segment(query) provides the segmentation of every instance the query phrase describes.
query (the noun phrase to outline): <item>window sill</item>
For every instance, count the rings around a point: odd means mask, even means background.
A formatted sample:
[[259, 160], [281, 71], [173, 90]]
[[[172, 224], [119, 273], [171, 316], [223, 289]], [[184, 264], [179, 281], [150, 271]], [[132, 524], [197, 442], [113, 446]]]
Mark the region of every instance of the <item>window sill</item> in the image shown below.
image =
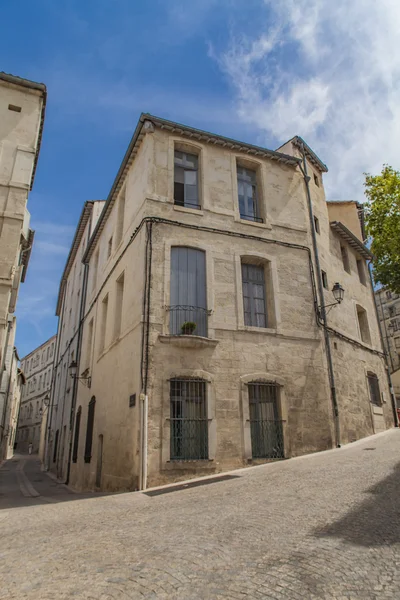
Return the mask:
[[383, 415], [383, 407], [372, 404], [373, 413], [379, 415]]
[[266, 328], [262, 327], [252, 326], [239, 325], [237, 330], [244, 331], [260, 333], [265, 333], [273, 335], [277, 335], [278, 332], [276, 328]]
[[184, 212], [190, 214], [200, 215], [203, 216], [204, 214], [203, 209], [199, 209], [191, 208], [175, 204], [174, 203], [173, 208], [175, 211]]
[[239, 217], [235, 217], [236, 222], [248, 225], [257, 227], [263, 229], [272, 229], [272, 227], [268, 221], [261, 223], [245, 219], [243, 219]]
[[216, 467], [214, 463], [213, 459], [197, 459], [189, 460], [179, 459], [169, 460], [163, 464], [161, 470], [164, 471], [184, 471], [196, 469], [196, 472], [210, 470], [214, 471]]
[[213, 339], [205, 337], [193, 335], [165, 335], [159, 334], [159, 340], [161, 343], [165, 343], [174, 345], [178, 347], [187, 348], [195, 348], [214, 347], [218, 344], [218, 340]]

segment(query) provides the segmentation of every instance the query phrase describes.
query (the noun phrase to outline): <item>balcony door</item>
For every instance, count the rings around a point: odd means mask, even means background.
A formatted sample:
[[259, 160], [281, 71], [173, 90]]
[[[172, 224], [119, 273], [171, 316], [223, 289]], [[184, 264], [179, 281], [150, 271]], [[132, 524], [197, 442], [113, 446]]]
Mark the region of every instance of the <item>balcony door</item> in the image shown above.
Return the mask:
[[176, 335], [188, 332], [182, 327], [186, 322], [194, 323], [195, 327], [191, 334], [207, 337], [207, 306], [205, 260], [205, 251], [184, 247], [172, 247], [171, 253], [170, 326], [170, 333]]

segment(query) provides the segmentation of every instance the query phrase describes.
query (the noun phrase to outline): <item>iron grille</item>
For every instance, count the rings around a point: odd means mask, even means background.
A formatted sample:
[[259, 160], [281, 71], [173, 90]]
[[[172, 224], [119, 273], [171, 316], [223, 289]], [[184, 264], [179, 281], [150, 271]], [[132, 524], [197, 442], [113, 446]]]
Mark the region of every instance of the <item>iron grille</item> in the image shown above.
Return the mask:
[[[181, 335], [191, 333], [200, 336], [207, 337], [208, 331], [208, 316], [209, 312], [206, 308], [193, 306], [179, 305], [166, 307], [170, 312], [170, 333], [173, 335]], [[182, 328], [185, 323], [195, 323], [196, 327], [193, 331]]]
[[170, 384], [170, 421], [171, 425], [170, 438], [170, 460], [203, 460], [208, 459], [208, 425], [206, 395], [206, 381], [198, 379], [171, 379]]
[[284, 458], [283, 431], [282, 422], [279, 416], [278, 401], [279, 385], [273, 382], [255, 382], [248, 385], [249, 395], [250, 422], [252, 449], [252, 458], [262, 458], [279, 459]]
[[379, 386], [379, 382], [377, 377], [376, 374], [370, 373], [369, 372], [367, 376], [369, 385], [370, 393], [370, 397], [371, 403], [377, 406], [381, 406], [380, 390]]

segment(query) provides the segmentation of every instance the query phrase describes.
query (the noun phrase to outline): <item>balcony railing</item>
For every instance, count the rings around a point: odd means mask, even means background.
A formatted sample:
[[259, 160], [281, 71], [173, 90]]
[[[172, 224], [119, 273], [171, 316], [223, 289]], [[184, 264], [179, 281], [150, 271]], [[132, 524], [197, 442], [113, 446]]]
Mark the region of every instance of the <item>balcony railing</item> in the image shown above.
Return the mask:
[[[195, 335], [205, 337], [208, 335], [208, 316], [210, 311], [204, 307], [200, 307], [183, 305], [176, 305], [166, 307], [170, 313], [169, 330], [171, 335]], [[195, 323], [195, 329], [193, 326], [183, 327], [185, 323], [191, 324]]]

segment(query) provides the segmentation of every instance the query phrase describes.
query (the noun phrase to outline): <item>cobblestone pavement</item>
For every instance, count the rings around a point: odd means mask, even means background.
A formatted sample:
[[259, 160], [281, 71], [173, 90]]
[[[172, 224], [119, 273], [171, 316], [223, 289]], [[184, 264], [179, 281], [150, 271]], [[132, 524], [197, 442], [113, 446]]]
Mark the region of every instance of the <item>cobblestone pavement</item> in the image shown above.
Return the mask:
[[[128, 599], [227, 600], [265, 599], [284, 600], [400, 599], [400, 430], [393, 430], [341, 449], [236, 472], [239, 477], [153, 496], [136, 493], [84, 497], [71, 493], [63, 486], [49, 487], [54, 483], [38, 470], [38, 461], [31, 460], [18, 467], [25, 458], [6, 463], [0, 473], [3, 482], [0, 499], [0, 599], [62, 600], [66, 598], [100, 600]], [[31, 490], [24, 479], [17, 479], [17, 468], [25, 473], [38, 496], [29, 496]]]

